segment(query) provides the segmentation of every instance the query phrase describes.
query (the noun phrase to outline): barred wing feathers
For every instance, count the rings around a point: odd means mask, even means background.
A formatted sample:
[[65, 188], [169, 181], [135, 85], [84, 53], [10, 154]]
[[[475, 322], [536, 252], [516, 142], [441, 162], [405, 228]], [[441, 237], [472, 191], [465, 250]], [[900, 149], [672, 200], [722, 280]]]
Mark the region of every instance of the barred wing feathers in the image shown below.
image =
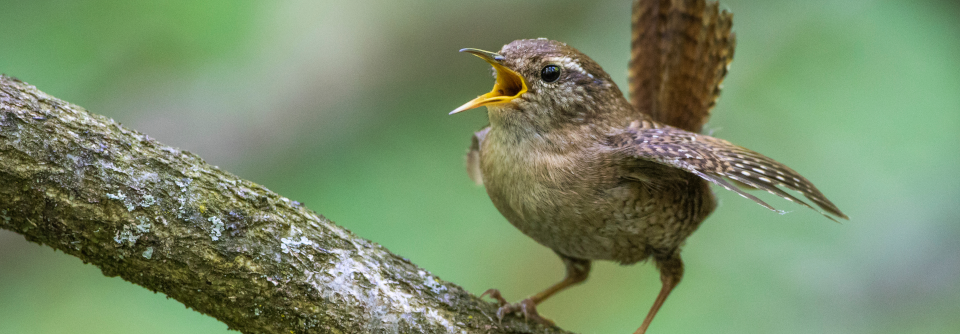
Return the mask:
[[[754, 196], [725, 181], [724, 178], [739, 182], [751, 187], [762, 190], [817, 211], [832, 220], [837, 221], [831, 215], [845, 219], [849, 219], [808, 180], [792, 169], [766, 156], [723, 140], [645, 121], [632, 123], [630, 127], [621, 133], [610, 137], [610, 143], [619, 151], [638, 158], [685, 170], [756, 202], [769, 209], [776, 211], [773, 207]], [[779, 188], [785, 188], [799, 192], [818, 206], [820, 210]]]

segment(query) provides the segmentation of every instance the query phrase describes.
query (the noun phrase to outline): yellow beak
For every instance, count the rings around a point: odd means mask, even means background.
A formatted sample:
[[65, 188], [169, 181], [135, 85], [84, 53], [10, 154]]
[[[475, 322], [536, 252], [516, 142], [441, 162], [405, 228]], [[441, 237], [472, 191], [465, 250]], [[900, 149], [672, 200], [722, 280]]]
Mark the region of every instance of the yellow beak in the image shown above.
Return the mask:
[[491, 64], [496, 71], [496, 82], [491, 92], [482, 95], [470, 101], [451, 112], [451, 115], [467, 110], [487, 105], [505, 103], [510, 101], [518, 97], [527, 91], [527, 86], [524, 80], [519, 74], [512, 70], [507, 68], [499, 63], [504, 58], [496, 53], [475, 49], [466, 48], [459, 51], [462, 52], [467, 52], [477, 56]]

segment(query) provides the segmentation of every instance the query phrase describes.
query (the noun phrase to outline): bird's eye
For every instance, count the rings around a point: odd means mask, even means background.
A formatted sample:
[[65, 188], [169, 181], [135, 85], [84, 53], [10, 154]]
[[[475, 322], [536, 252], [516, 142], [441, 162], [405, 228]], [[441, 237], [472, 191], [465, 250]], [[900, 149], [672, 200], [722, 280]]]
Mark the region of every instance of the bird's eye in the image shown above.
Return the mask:
[[544, 67], [541, 71], [540, 75], [542, 80], [546, 83], [551, 83], [556, 81], [560, 78], [561, 72], [561, 67], [554, 65], [549, 65]]

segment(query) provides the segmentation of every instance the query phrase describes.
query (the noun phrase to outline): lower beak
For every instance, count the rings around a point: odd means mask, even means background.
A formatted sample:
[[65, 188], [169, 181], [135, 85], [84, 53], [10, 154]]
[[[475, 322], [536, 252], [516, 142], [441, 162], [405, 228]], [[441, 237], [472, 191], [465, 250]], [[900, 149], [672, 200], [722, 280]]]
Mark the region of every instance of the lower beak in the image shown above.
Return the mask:
[[504, 58], [498, 54], [492, 52], [475, 49], [460, 49], [460, 52], [467, 52], [475, 55], [486, 61], [492, 65], [496, 72], [496, 83], [491, 91], [472, 100], [449, 113], [452, 115], [467, 110], [476, 108], [482, 106], [509, 102], [518, 97], [527, 91], [527, 86], [523, 78], [516, 72], [503, 66], [500, 61]]

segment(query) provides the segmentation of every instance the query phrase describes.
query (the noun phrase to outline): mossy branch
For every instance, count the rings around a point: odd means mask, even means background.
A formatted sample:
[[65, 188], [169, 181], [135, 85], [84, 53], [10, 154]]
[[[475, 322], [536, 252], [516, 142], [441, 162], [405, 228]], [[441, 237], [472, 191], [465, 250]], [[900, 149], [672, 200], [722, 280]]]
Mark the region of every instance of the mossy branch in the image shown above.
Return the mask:
[[196, 155], [158, 143], [146, 135], [124, 128], [114, 121], [48, 95], [14, 78], [0, 75], [0, 227], [21, 234], [29, 241], [45, 244], [99, 267], [106, 276], [117, 276], [153, 291], [161, 292], [244, 333], [562, 333], [557, 329], [533, 325], [513, 316], [497, 322], [495, 305], [480, 300], [455, 284], [446, 282], [378, 245], [359, 237], [299, 204], [206, 163]]

